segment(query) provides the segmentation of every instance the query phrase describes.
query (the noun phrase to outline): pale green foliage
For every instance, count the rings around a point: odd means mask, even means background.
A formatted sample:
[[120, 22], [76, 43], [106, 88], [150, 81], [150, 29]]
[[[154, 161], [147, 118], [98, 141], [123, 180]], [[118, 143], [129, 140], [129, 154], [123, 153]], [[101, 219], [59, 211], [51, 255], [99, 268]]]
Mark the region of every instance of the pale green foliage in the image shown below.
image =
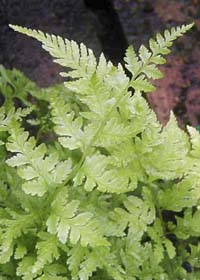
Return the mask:
[[88, 212], [83, 212], [77, 215], [78, 210], [80, 202], [77, 200], [68, 201], [68, 197], [66, 189], [62, 189], [55, 198], [51, 206], [51, 214], [47, 221], [47, 230], [52, 234], [57, 234], [59, 239], [61, 243], [65, 244], [68, 239], [69, 234], [70, 236], [70, 240], [72, 244], [77, 244], [79, 240], [83, 246], [87, 246], [88, 244], [92, 246], [108, 245], [108, 242], [100, 235], [101, 229], [100, 224], [91, 217], [93, 217], [92, 213]]
[[[198, 242], [200, 231], [199, 189], [200, 181], [199, 171], [200, 165], [200, 137], [196, 130], [189, 127], [188, 134], [180, 129], [172, 112], [166, 127], [161, 126], [142, 94], [155, 90], [151, 80], [163, 77], [157, 65], [165, 63], [164, 55], [169, 54], [173, 41], [191, 28], [192, 24], [175, 28], [158, 35], [149, 41], [149, 49], [142, 45], [137, 53], [133, 47], [129, 47], [125, 55], [125, 68], [131, 73], [128, 78], [122, 65], [114, 66], [111, 62], [107, 62], [103, 53], [97, 61], [93, 53], [82, 44], [38, 31], [16, 26], [10, 26], [15, 30], [28, 35], [40, 41], [44, 49], [52, 55], [56, 62], [68, 69], [63, 71], [62, 76], [71, 78], [63, 84], [46, 89], [40, 89], [16, 70], [0, 69], [0, 88], [6, 100], [0, 111], [0, 172], [1, 176], [0, 193], [0, 279], [45, 280], [169, 280], [199, 279], [199, 268], [200, 248]], [[26, 109], [13, 108], [13, 100], [16, 96]], [[194, 270], [190, 275], [183, 266], [186, 261], [190, 263]], [[29, 95], [34, 99], [33, 106]]]
[[23, 191], [28, 194], [41, 196], [45, 194], [48, 190], [51, 191], [51, 188], [57, 187], [57, 185], [62, 183], [67, 177], [71, 170], [71, 165], [70, 160], [66, 161], [59, 161], [58, 155], [56, 153], [46, 156], [47, 151], [46, 146], [42, 144], [36, 147], [36, 140], [32, 137], [28, 138], [29, 136], [28, 132], [24, 132], [18, 125], [18, 123], [12, 122], [8, 125], [8, 129], [12, 135], [8, 139], [7, 145], [6, 146], [8, 151], [15, 153], [17, 154], [7, 160], [7, 164], [13, 167], [18, 167], [18, 173], [21, 178], [25, 180], [22, 186]]

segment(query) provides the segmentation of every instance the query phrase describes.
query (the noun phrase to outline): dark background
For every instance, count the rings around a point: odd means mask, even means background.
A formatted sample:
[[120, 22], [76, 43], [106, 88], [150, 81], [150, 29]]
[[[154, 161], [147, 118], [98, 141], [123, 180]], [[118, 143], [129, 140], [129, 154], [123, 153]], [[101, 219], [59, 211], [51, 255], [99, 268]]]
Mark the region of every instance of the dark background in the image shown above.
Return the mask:
[[20, 34], [15, 33], [8, 27], [8, 23], [17, 24], [55, 34], [84, 43], [95, 51], [97, 57], [103, 51], [108, 59], [112, 60], [116, 64], [121, 61], [128, 45], [133, 44], [136, 49], [143, 43], [147, 45], [149, 38], [153, 36], [159, 31], [194, 21], [196, 25], [193, 30], [175, 43], [172, 53], [168, 58], [168, 63], [160, 68], [166, 76], [160, 81], [156, 81], [157, 88], [156, 92], [148, 95], [148, 101], [155, 110], [160, 121], [165, 124], [168, 119], [170, 110], [173, 109], [178, 119], [180, 126], [184, 127], [187, 123], [194, 126], [200, 125], [200, 4], [198, 0], [117, 0], [11, 0], [0, 0], [0, 63], [6, 67], [19, 69], [40, 86], [48, 86], [61, 81], [59, 75], [60, 67], [52, 62], [50, 56], [42, 50], [39, 43]]

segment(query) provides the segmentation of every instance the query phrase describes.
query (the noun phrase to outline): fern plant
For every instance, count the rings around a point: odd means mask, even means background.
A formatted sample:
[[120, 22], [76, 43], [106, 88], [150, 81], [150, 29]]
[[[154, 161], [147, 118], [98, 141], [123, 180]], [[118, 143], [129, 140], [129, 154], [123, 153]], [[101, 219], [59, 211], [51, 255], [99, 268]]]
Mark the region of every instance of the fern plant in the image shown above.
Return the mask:
[[137, 53], [132, 46], [127, 49], [124, 60], [125, 66], [131, 77], [127, 76], [121, 65], [115, 66], [106, 60], [103, 53], [97, 61], [92, 51], [82, 44], [38, 31], [12, 25], [13, 29], [36, 39], [42, 43], [43, 48], [51, 54], [56, 62], [66, 68], [61, 75], [67, 78], [65, 84], [42, 90], [22, 76], [29, 86], [27, 91], [19, 87], [16, 93], [24, 106], [13, 106], [13, 98], [7, 88], [14, 83], [16, 73], [3, 68], [0, 84], [5, 100], [4, 106], [0, 108], [1, 165], [0, 204], [0, 279], [47, 280], [144, 280], [200, 279], [200, 246], [198, 242], [200, 231], [199, 189], [200, 145], [200, 136], [194, 128], [188, 126], [188, 134], [180, 129], [172, 112], [168, 123], [164, 128], [157, 120], [155, 114], [149, 107], [141, 93], [153, 91], [152, 79], [158, 79], [163, 76], [157, 66], [166, 62], [164, 56], [169, 53], [174, 40], [180, 37], [191, 28], [191, 24], [167, 30], [149, 41], [149, 49], [142, 45]]

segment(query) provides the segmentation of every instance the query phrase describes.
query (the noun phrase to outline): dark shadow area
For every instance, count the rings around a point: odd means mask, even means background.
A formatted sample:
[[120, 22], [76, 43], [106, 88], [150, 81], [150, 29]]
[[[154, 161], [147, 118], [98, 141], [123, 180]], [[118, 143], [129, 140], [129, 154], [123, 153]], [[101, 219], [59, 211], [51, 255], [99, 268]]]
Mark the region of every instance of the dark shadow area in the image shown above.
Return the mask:
[[97, 24], [95, 28], [96, 28], [97, 36], [101, 44], [103, 52], [107, 58], [116, 64], [122, 61], [126, 50], [128, 46], [128, 43], [123, 30], [118, 14], [115, 9], [114, 4], [112, 0], [84, 0], [86, 7], [91, 10], [94, 15], [95, 15]]

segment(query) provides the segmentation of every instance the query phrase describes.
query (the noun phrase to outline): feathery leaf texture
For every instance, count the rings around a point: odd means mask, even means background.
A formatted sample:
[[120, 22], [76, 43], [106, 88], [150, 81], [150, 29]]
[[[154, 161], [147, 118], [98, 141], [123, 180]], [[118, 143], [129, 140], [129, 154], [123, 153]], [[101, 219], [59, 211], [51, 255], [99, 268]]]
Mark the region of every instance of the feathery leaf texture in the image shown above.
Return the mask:
[[[0, 88], [5, 98], [5, 104], [0, 109], [0, 267], [0, 279], [45, 280], [100, 280], [125, 280], [148, 279], [161, 280], [182, 279], [199, 279], [198, 273], [200, 248], [197, 240], [200, 233], [199, 189], [200, 181], [199, 171], [200, 163], [200, 136], [194, 128], [188, 127], [188, 135], [178, 127], [175, 117], [172, 112], [168, 124], [164, 127], [157, 121], [156, 116], [142, 95], [155, 89], [152, 80], [161, 78], [162, 74], [157, 66], [166, 62], [164, 56], [169, 53], [174, 40], [180, 37], [191, 28], [192, 23], [165, 31], [163, 35], [157, 34], [156, 39], [150, 39], [148, 48], [142, 45], [137, 54], [133, 47], [128, 48], [125, 55], [125, 68], [131, 73], [129, 78], [121, 64], [115, 66], [101, 55], [98, 62], [92, 51], [84, 45], [53, 35], [22, 27], [11, 25], [13, 29], [36, 39], [41, 42], [44, 49], [51, 54], [55, 61], [65, 68], [61, 75], [67, 78], [65, 83], [45, 89], [40, 89], [17, 71], [0, 68]], [[13, 99], [17, 93], [25, 109], [16, 109], [13, 105]], [[195, 267], [191, 278], [184, 268], [186, 261]], [[30, 101], [29, 93], [34, 100], [34, 107]], [[10, 84], [15, 91], [10, 92]], [[165, 212], [169, 215], [164, 220]]]
[[34, 138], [28, 136], [30, 135], [20, 127], [18, 123], [12, 123], [9, 128], [11, 134], [6, 145], [8, 150], [17, 154], [7, 160], [7, 164], [13, 167], [18, 167], [18, 173], [21, 178], [26, 181], [22, 184], [22, 189], [28, 194], [42, 196], [48, 191], [60, 184], [64, 181], [71, 170], [71, 165], [70, 161], [59, 161], [58, 155], [56, 153], [46, 156], [47, 151], [46, 146], [42, 144], [36, 147], [36, 142]]
[[131, 84], [135, 90], [141, 90], [147, 92], [153, 90], [152, 85], [148, 82], [147, 78], [158, 79], [162, 78], [162, 74], [156, 65], [164, 64], [166, 61], [163, 56], [170, 53], [170, 49], [169, 49], [172, 45], [174, 40], [180, 37], [190, 29], [192, 28], [193, 24], [189, 24], [187, 25], [183, 25], [179, 27], [175, 28], [173, 27], [170, 31], [166, 30], [162, 36], [160, 33], [157, 34], [156, 39], [150, 39], [149, 44], [149, 50], [143, 44], [139, 49], [139, 55], [137, 55], [133, 47], [131, 46], [127, 49], [125, 58], [126, 68], [130, 71], [132, 75]]
[[[74, 70], [67, 73], [65, 71], [64, 76], [72, 78], [83, 78], [83, 85], [85, 80], [91, 80], [91, 79], [95, 73], [99, 81], [106, 79], [109, 84], [109, 82], [122, 85], [126, 79], [121, 73], [120, 66], [117, 70], [111, 63], [107, 63], [104, 56], [102, 54], [98, 63], [93, 53], [89, 48], [88, 50], [82, 42], [79, 46], [76, 42], [61, 38], [60, 36], [46, 34], [41, 31], [34, 30], [14, 25], [9, 26], [15, 30], [36, 39], [42, 43], [42, 47], [54, 57], [56, 62], [65, 67], [68, 67]], [[176, 28], [172, 28], [171, 31], [166, 30], [163, 37], [159, 32], [157, 35], [156, 40], [152, 39], [149, 41], [150, 50], [142, 45], [139, 50], [139, 57], [134, 51], [133, 47], [129, 47], [125, 55], [126, 68], [130, 71], [133, 76], [131, 80], [133, 88], [137, 90], [151, 91], [153, 88], [145, 78], [145, 76], [148, 78], [158, 79], [162, 77], [162, 74], [155, 65], [165, 63], [163, 56], [170, 52], [169, 47], [171, 47], [174, 40], [180, 37], [190, 29], [192, 28], [193, 24], [188, 24]], [[72, 83], [72, 88], [74, 84], [76, 89], [76, 84], [77, 83]], [[77, 87], [81, 86], [79, 81]], [[71, 84], [70, 83], [66, 83], [67, 86]], [[139, 80], [137, 79], [141, 76]]]

